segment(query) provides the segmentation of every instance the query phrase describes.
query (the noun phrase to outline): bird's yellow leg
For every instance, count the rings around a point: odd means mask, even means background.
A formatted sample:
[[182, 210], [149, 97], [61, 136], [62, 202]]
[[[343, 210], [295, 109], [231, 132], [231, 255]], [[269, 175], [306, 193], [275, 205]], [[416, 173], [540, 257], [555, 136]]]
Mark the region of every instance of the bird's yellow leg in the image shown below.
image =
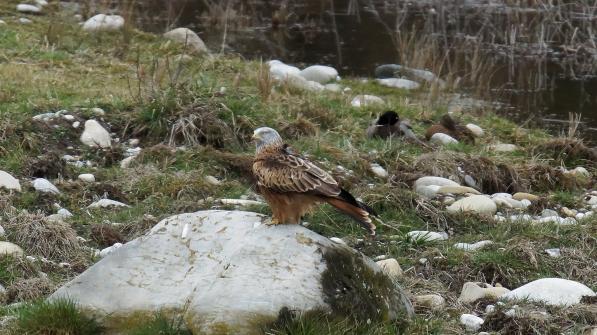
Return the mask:
[[263, 223], [266, 225], [276, 225], [280, 224], [280, 222], [278, 218], [274, 217], [270, 218], [272, 219], [268, 219]]

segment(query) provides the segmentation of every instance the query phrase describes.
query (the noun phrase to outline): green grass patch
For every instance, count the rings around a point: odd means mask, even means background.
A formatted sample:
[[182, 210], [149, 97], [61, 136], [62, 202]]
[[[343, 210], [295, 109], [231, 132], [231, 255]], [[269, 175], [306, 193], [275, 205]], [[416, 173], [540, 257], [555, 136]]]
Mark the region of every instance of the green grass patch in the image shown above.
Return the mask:
[[17, 318], [14, 325], [16, 334], [48, 334], [65, 335], [69, 334], [86, 335], [95, 335], [102, 334], [102, 327], [93, 319], [85, 315], [79, 310], [74, 302], [67, 300], [56, 300], [51, 302], [45, 301], [30, 303], [18, 308], [15, 312]]

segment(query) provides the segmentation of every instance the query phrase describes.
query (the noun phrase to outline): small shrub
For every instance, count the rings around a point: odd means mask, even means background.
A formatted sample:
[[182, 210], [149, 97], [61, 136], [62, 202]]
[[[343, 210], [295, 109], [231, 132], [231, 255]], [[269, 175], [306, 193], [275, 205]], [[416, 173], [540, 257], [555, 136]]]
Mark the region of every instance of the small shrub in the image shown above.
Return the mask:
[[16, 330], [18, 334], [70, 335], [93, 335], [102, 333], [102, 327], [93, 319], [86, 316], [77, 309], [77, 305], [73, 302], [68, 300], [57, 300], [51, 302], [43, 301], [25, 305], [25, 306], [17, 311]]

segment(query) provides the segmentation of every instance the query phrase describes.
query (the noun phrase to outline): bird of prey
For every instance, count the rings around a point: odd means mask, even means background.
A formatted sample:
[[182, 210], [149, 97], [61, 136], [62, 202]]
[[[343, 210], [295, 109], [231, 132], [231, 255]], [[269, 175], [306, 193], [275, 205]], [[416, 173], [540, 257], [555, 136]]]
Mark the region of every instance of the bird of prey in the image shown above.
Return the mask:
[[428, 148], [428, 145], [421, 141], [414, 133], [409, 123], [401, 120], [396, 112], [392, 111], [386, 111], [372, 124], [366, 130], [367, 137], [372, 138], [378, 137], [381, 138], [387, 138], [393, 136], [403, 136], [408, 140]]
[[459, 124], [449, 115], [445, 114], [440, 120], [440, 124], [435, 124], [428, 128], [425, 135], [426, 139], [428, 140], [436, 133], [443, 133], [448, 135], [460, 141], [471, 143], [474, 143], [474, 136], [472, 132], [467, 128]]
[[252, 168], [257, 182], [258, 191], [262, 194], [272, 211], [272, 224], [299, 224], [302, 217], [315, 205], [319, 203], [327, 203], [357, 221], [368, 231], [371, 236], [375, 235], [375, 226], [371, 219], [377, 217], [373, 210], [363, 203], [357, 200], [348, 192], [340, 187], [331, 175], [303, 157], [294, 152], [282, 139], [276, 130], [268, 127], [262, 127], [255, 130], [253, 135], [256, 145], [256, 152]]

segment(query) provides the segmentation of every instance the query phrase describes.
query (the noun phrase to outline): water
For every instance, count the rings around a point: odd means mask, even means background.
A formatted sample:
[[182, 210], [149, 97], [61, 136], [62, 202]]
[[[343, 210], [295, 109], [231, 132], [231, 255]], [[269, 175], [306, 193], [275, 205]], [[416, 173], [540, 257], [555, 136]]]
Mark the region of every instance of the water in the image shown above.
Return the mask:
[[[277, 59], [297, 65], [324, 64], [336, 67], [342, 76], [357, 76], [372, 77], [375, 66], [390, 63], [410, 64], [439, 71], [441, 77], [449, 75], [469, 78], [476, 69], [474, 57], [481, 59], [491, 75], [462, 81], [460, 90], [492, 100], [504, 102], [507, 107], [500, 111], [514, 120], [549, 129], [555, 134], [567, 133], [569, 113], [581, 114], [580, 136], [597, 145], [597, 39], [590, 33], [597, 30], [597, 17], [589, 10], [596, 11], [593, 7], [579, 5], [565, 13], [558, 9], [539, 12], [534, 7], [518, 8], [495, 2], [430, 0], [417, 2], [340, 0], [330, 1], [222, 1], [210, 8], [203, 2], [180, 0], [168, 3], [143, 1], [141, 24], [153, 30], [165, 30], [168, 23], [191, 28], [199, 33], [211, 50], [237, 53], [249, 59]], [[423, 57], [412, 53], [427, 47], [427, 43], [437, 44], [433, 58], [416, 64]], [[421, 45], [407, 47], [409, 35], [421, 40]], [[440, 67], [431, 63], [443, 57], [449, 59]], [[228, 19], [223, 14], [229, 2]], [[402, 39], [397, 38], [396, 31], [400, 31]], [[485, 91], [479, 88], [487, 84]]]

